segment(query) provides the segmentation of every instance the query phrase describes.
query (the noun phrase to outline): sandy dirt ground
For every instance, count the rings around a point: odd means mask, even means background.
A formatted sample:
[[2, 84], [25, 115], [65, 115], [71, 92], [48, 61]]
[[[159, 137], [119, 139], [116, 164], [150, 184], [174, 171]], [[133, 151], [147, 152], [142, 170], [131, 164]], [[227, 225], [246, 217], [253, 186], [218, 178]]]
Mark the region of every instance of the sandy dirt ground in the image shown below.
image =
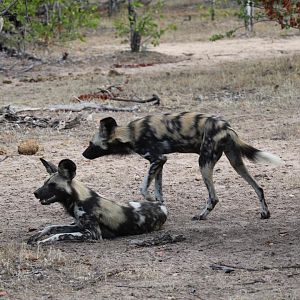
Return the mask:
[[[247, 103], [209, 102], [164, 104], [159, 107], [145, 105], [135, 112], [83, 112], [84, 119], [79, 127], [69, 130], [39, 129], [0, 123], [0, 146], [4, 153], [0, 159], [7, 158], [0, 162], [0, 267], [0, 295], [5, 299], [300, 299], [300, 293], [300, 203], [299, 161], [300, 133], [299, 107], [295, 104], [253, 105]], [[259, 216], [259, 203], [255, 193], [232, 169], [224, 156], [215, 168], [215, 182], [220, 201], [207, 221], [191, 221], [192, 216], [206, 204], [207, 192], [199, 171], [197, 154], [170, 154], [164, 169], [164, 194], [169, 213], [168, 219], [162, 231], [146, 235], [127, 237], [93, 243], [61, 243], [38, 248], [26, 246], [26, 241], [34, 231], [46, 225], [72, 222], [59, 205], [41, 206], [33, 195], [33, 191], [42, 184], [47, 175], [39, 160], [42, 156], [56, 163], [63, 158], [70, 158], [77, 162], [79, 179], [101, 194], [120, 203], [142, 199], [139, 193], [139, 186], [148, 167], [147, 162], [136, 155], [125, 157], [106, 157], [88, 162], [81, 154], [102, 117], [112, 115], [122, 124], [149, 113], [169, 112], [174, 111], [191, 110], [222, 114], [227, 117], [243, 139], [254, 146], [279, 155], [284, 160], [284, 165], [276, 168], [270, 166], [247, 163], [251, 173], [264, 188], [271, 215], [269, 220], [261, 220]], [[185, 72], [195, 69], [202, 71], [220, 67], [222, 63], [264, 58], [289, 57], [299, 53], [300, 37], [294, 37], [286, 40], [254, 39], [219, 41], [215, 43], [163, 44], [154, 50], [160, 55], [151, 54], [130, 60], [117, 46], [92, 46], [97, 43], [92, 39], [79, 47], [74, 46], [69, 59], [63, 63], [59, 61], [59, 55], [50, 57], [47, 63], [31, 67], [34, 62], [22, 61], [17, 63], [6, 57], [3, 64], [6, 71], [0, 75], [0, 107], [6, 105], [40, 107], [62, 103], [69, 103], [72, 96], [94, 90], [107, 83], [104, 78], [110, 77], [109, 82], [145, 77], [145, 86], [149, 85], [159, 72]], [[129, 243], [134, 239], [145, 239], [158, 236], [167, 232], [173, 235], [182, 234], [186, 239], [182, 242], [150, 247], [138, 247]], [[35, 138], [42, 148], [35, 156], [17, 155], [17, 145], [25, 138]], [[143, 62], [158, 62], [152, 66], [140, 68], [113, 68], [116, 62], [125, 64]], [[77, 113], [38, 111], [35, 115], [56, 118], [66, 118]], [[212, 268], [213, 264], [230, 266], [235, 270], [228, 273]], [[109, 77], [112, 68], [120, 74]], [[147, 73], [152, 76], [148, 83]]]

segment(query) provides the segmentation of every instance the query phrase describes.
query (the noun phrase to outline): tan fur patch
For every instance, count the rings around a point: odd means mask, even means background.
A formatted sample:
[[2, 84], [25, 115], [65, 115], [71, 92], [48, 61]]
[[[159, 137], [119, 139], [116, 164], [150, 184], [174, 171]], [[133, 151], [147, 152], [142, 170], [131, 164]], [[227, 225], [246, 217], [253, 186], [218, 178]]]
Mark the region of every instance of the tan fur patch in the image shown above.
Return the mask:
[[181, 124], [182, 126], [180, 132], [183, 136], [188, 137], [194, 137], [196, 134], [195, 121], [198, 114], [196, 113], [190, 113], [183, 115], [180, 120], [181, 120]]
[[141, 120], [137, 120], [133, 122], [134, 126], [133, 125], [133, 130], [132, 134], [133, 136], [133, 140], [135, 141], [139, 140], [143, 133], [143, 119], [139, 119]]
[[90, 190], [80, 182], [75, 179], [73, 179], [71, 183], [71, 185], [74, 189], [77, 192], [79, 201], [81, 201], [83, 202], [91, 196]]
[[221, 140], [227, 136], [227, 130], [222, 130], [216, 134], [213, 138], [213, 140], [217, 143]]
[[[168, 134], [164, 120], [163, 118], [162, 120], [162, 116], [158, 115], [156, 116], [151, 116], [150, 121], [149, 119], [149, 124], [150, 128], [154, 129], [155, 131], [154, 133], [156, 138], [160, 139], [167, 134]], [[167, 118], [169, 118], [168, 116]]]
[[129, 129], [126, 125], [125, 127], [116, 127], [116, 128], [113, 135], [112, 136], [110, 141], [117, 139], [123, 143], [127, 143], [131, 142]]
[[121, 206], [120, 206], [114, 202], [106, 199], [105, 198], [101, 198], [100, 207], [97, 209], [96, 214], [97, 214], [99, 218], [101, 214], [101, 222], [105, 225], [113, 229], [117, 229], [122, 222], [123, 224], [126, 220], [126, 217]]

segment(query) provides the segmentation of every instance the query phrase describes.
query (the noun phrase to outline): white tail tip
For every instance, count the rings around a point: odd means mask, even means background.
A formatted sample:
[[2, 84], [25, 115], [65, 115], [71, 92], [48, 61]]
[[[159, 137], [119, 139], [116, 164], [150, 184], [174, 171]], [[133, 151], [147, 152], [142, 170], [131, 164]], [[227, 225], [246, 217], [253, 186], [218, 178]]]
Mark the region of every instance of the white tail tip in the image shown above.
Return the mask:
[[261, 163], [266, 163], [271, 164], [277, 166], [282, 165], [283, 163], [283, 162], [279, 156], [275, 155], [268, 152], [260, 151], [256, 154], [255, 158], [256, 162]]

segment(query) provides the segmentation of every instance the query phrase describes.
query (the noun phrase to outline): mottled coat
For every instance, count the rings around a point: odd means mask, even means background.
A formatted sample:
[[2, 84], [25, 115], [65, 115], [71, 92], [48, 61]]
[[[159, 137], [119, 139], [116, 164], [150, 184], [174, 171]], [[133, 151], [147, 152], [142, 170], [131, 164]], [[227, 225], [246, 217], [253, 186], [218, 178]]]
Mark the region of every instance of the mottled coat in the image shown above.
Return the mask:
[[[40, 242], [38, 243], [52, 242], [58, 240], [80, 240], [110, 238], [118, 236], [141, 234], [160, 229], [167, 219], [167, 211], [165, 206], [160, 203], [144, 202], [129, 202], [129, 206], [122, 206], [110, 200], [104, 198], [99, 195], [74, 178], [76, 173], [76, 166], [74, 162], [67, 159], [63, 160], [59, 163], [58, 168], [53, 164], [41, 159], [48, 172], [52, 175], [45, 182], [43, 186], [35, 191], [34, 195], [39, 199], [41, 204], [46, 205], [57, 202], [61, 204], [65, 209], [67, 213], [75, 219], [75, 223], [71, 225], [59, 225], [49, 226], [44, 229], [30, 238], [28, 242], [31, 243]], [[55, 234], [54, 235], [41, 241], [42, 236]]]
[[159, 202], [163, 202], [162, 188], [162, 172], [163, 166], [167, 159], [165, 154], [177, 152], [180, 153], [194, 153], [199, 154], [199, 164], [202, 176], [209, 193], [209, 198], [206, 206], [202, 212], [193, 219], [205, 219], [217, 203], [218, 199], [214, 186], [212, 175], [214, 166], [224, 152], [235, 171], [240, 175], [253, 187], [259, 198], [261, 205], [261, 218], [270, 218], [270, 213], [264, 198], [263, 190], [248, 172], [241, 157], [245, 157], [255, 162], [264, 162], [274, 164], [280, 164], [280, 158], [272, 154], [257, 149], [243, 142], [238, 136], [235, 130], [232, 129], [228, 122], [217, 116], [209, 115], [193, 112], [178, 113], [155, 115], [148, 116], [132, 121], [125, 126], [118, 126], [115, 120], [110, 117], [101, 120], [99, 129], [90, 142], [90, 144], [83, 154], [86, 158], [91, 159], [111, 154], [124, 154], [137, 153], [146, 159], [150, 162], [150, 168], [148, 173], [141, 188], [141, 193], [148, 200], [152, 199], [147, 189], [155, 178], [155, 197]]

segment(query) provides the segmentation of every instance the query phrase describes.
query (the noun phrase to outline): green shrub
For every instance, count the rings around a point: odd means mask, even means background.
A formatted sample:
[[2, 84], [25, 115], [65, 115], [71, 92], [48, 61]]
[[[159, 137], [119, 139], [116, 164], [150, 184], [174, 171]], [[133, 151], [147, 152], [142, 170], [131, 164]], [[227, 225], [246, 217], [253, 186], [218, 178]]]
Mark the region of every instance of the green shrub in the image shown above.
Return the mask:
[[[18, 44], [28, 41], [46, 45], [56, 40], [67, 40], [82, 37], [80, 29], [84, 27], [89, 28], [95, 28], [98, 24], [99, 20], [95, 6], [90, 5], [88, 1], [76, 0], [49, 0], [47, 1], [35, 0], [29, 1], [18, 1], [3, 15], [4, 19], [4, 27], [3, 31], [6, 32], [5, 39], [8, 44], [14, 43]], [[11, 4], [12, 0], [3, 0], [0, 4], [0, 11], [4, 11]]]

